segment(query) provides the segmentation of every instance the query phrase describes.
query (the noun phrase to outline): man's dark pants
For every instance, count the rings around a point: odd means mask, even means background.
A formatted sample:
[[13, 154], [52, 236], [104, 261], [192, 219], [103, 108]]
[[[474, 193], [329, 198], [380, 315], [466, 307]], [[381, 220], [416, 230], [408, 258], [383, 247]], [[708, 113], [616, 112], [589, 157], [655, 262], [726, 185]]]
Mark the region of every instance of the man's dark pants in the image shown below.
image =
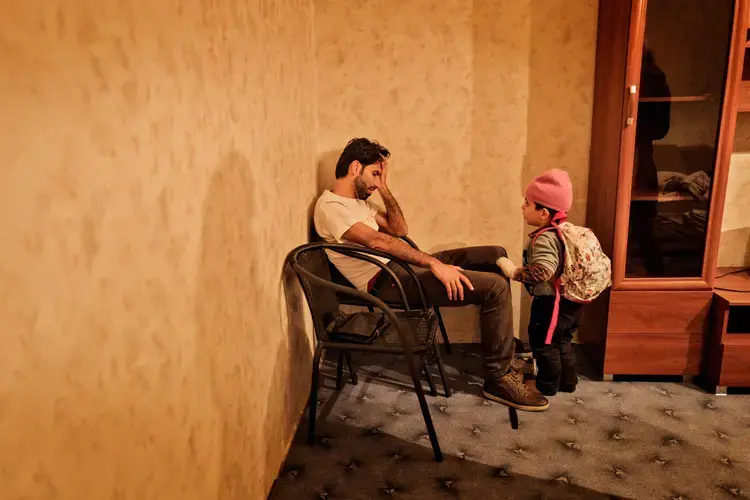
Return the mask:
[[[450, 300], [445, 287], [428, 269], [412, 267], [422, 286], [428, 303], [440, 307], [474, 305], [480, 306], [480, 319], [482, 347], [486, 377], [497, 379], [508, 373], [514, 350], [513, 319], [510, 281], [503, 276], [496, 263], [497, 259], [507, 255], [504, 248], [496, 246], [481, 246], [442, 251], [432, 255], [443, 263], [458, 266], [464, 269], [464, 273], [474, 287], [473, 291], [464, 285], [464, 300]], [[398, 277], [404, 287], [409, 304], [419, 304], [418, 290], [408, 273], [400, 266], [392, 262], [388, 265]], [[372, 292], [385, 301], [400, 301], [401, 297], [397, 288], [391, 278], [387, 278]]]

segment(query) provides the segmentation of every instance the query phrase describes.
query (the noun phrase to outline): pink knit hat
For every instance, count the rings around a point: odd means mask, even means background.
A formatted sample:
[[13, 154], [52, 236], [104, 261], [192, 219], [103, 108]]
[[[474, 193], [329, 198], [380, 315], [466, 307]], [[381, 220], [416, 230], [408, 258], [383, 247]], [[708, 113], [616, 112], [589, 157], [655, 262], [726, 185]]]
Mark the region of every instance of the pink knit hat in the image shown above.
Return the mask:
[[543, 173], [534, 179], [529, 185], [526, 191], [526, 199], [530, 202], [534, 202], [556, 211], [567, 213], [572, 204], [573, 198], [572, 184], [569, 175], [565, 171], [558, 169], [552, 169]]

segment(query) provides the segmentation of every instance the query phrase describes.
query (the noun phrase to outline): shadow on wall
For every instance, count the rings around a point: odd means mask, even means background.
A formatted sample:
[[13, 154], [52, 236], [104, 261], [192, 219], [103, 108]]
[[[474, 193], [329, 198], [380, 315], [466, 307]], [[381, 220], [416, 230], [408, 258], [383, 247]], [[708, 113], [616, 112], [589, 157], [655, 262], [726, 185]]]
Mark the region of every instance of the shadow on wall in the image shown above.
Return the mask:
[[318, 162], [316, 174], [316, 194], [308, 207], [307, 215], [309, 223], [309, 241], [313, 242], [319, 239], [314, 226], [313, 218], [315, 205], [317, 200], [324, 191], [332, 188], [335, 180], [335, 169], [337, 161], [344, 148], [340, 148], [323, 153], [320, 157]]
[[318, 168], [316, 177], [317, 185], [317, 196], [319, 196], [327, 189], [331, 189], [335, 181], [335, 170], [337, 162], [343, 151], [343, 148], [339, 148], [322, 153], [318, 162]]
[[[218, 499], [259, 498], [265, 494], [278, 471], [267, 469], [280, 463], [306, 398], [306, 387], [311, 359], [310, 347], [298, 301], [291, 301], [286, 326], [281, 323], [283, 300], [279, 272], [271, 273], [268, 269], [278, 269], [278, 262], [269, 262], [268, 250], [263, 247], [276, 233], [265, 226], [275, 224], [264, 208], [261, 189], [254, 184], [253, 173], [258, 169], [239, 153], [231, 152], [214, 171], [203, 205], [202, 248], [197, 282], [196, 317], [199, 329], [197, 338], [196, 365], [206, 379], [220, 421], [214, 424], [219, 434], [218, 453], [220, 482]], [[259, 473], [249, 474], [249, 469], [256, 469]]]

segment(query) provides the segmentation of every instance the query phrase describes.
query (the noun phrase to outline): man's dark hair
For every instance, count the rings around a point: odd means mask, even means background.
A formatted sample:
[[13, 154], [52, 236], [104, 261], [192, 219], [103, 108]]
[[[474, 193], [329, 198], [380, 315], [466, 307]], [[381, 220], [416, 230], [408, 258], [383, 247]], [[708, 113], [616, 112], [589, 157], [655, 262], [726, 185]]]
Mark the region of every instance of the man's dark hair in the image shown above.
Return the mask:
[[558, 211], [551, 209], [550, 208], [535, 202], [535, 206], [537, 210], [541, 210], [545, 209], [549, 212], [550, 216], [550, 220], [555, 219], [553, 218], [557, 215]]
[[339, 158], [336, 166], [335, 175], [337, 179], [345, 177], [348, 173], [350, 164], [354, 161], [358, 161], [363, 167], [369, 165], [380, 162], [382, 158], [387, 158], [391, 155], [387, 149], [376, 142], [363, 138], [356, 138], [349, 141], [349, 142], [342, 152]]

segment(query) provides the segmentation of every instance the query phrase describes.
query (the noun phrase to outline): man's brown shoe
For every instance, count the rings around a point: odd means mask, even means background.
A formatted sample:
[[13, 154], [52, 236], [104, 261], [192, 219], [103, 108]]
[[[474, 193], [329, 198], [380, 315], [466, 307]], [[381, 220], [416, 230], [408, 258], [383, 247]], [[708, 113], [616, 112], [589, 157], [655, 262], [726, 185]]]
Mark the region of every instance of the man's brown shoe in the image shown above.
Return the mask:
[[522, 381], [518, 379], [515, 373], [512, 371], [497, 380], [487, 379], [483, 387], [483, 394], [486, 398], [523, 411], [541, 411], [546, 410], [549, 406], [549, 401], [541, 394], [535, 391], [531, 391]]

